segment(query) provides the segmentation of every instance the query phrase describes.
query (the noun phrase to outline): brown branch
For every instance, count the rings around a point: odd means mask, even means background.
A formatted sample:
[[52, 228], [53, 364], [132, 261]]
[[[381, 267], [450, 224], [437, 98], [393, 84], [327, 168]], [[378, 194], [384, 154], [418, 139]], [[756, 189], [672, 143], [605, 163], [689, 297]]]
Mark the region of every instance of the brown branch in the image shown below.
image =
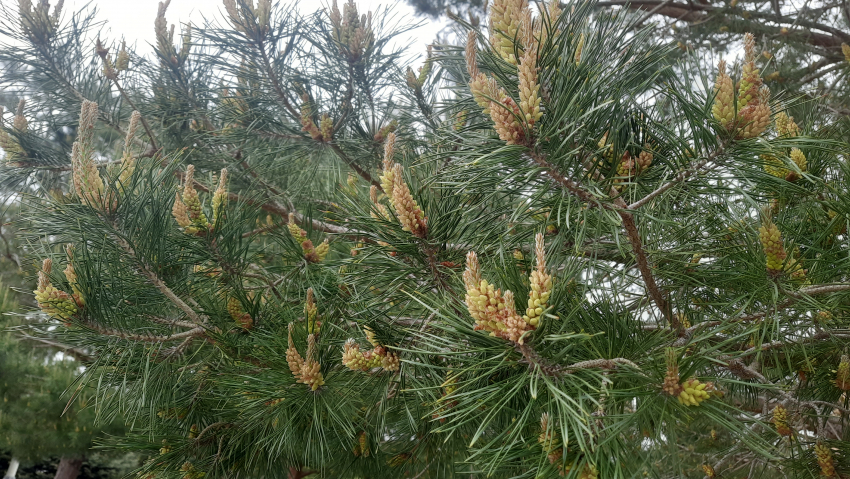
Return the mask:
[[155, 335], [151, 334], [145, 334], [131, 333], [112, 328], [109, 328], [92, 323], [81, 323], [86, 327], [95, 331], [103, 335], [117, 337], [123, 339], [137, 341], [161, 343], [178, 339], [193, 338], [204, 334], [204, 328], [200, 327], [196, 327], [191, 330], [166, 336]]
[[380, 182], [374, 179], [369, 172], [365, 170], [358, 165], [349, 157], [342, 150], [337, 144], [331, 142], [330, 147], [343, 162], [365, 180], [372, 185], [376, 186], [379, 191], [384, 192]]
[[[841, 43], [850, 41], [850, 35], [837, 28], [816, 22], [805, 20], [799, 20], [792, 16], [780, 16], [754, 11], [746, 11], [737, 9], [733, 12], [726, 9], [696, 2], [682, 3], [659, 0], [609, 0], [597, 2], [597, 7], [625, 7], [635, 10], [653, 10], [663, 3], [668, 5], [658, 8], [655, 14], [693, 23], [701, 23], [711, 19], [709, 13], [725, 15], [726, 14], [748, 15], [748, 18], [761, 19], [778, 23], [792, 25], [796, 24], [806, 28], [819, 30], [831, 34], [829, 35], [808, 31], [802, 32], [798, 35], [801, 40], [812, 45], [837, 50], [841, 48]], [[738, 22], [724, 22], [731, 32], [744, 33], [751, 31], [753, 22], [742, 24]], [[760, 24], [759, 28], [771, 30], [775, 36], [782, 35], [780, 27], [770, 27]]]
[[141, 272], [153, 285], [188, 317], [189, 317], [194, 324], [199, 326], [205, 323], [207, 318], [199, 315], [180, 298], [152, 271], [137, 256], [135, 252], [128, 242], [120, 235], [116, 235], [117, 241], [124, 251], [135, 259]]
[[182, 321], [175, 319], [174, 320], [152, 316], [146, 316], [150, 321], [171, 326], [176, 326], [184, 328], [192, 329], [196, 327], [197, 325], [193, 323]]
[[542, 373], [550, 377], [557, 378], [561, 378], [565, 375], [572, 374], [579, 370], [594, 369], [615, 369], [621, 365], [630, 367], [641, 370], [636, 364], [629, 360], [624, 358], [604, 359], [599, 359], [583, 361], [566, 366], [552, 364], [538, 354], [530, 344], [515, 344], [515, 349], [524, 357], [519, 361], [528, 365], [530, 369], [539, 368]]
[[40, 343], [62, 350], [65, 353], [77, 360], [83, 362], [90, 362], [93, 358], [87, 353], [79, 349], [43, 338], [33, 336], [26, 334], [22, 334], [19, 338]]
[[[537, 165], [545, 169], [548, 175], [570, 193], [582, 200], [588, 202], [593, 202], [603, 208], [615, 210], [620, 216], [628, 238], [634, 252], [637, 265], [647, 290], [654, 302], [673, 329], [681, 332], [681, 324], [676, 316], [671, 314], [668, 304], [658, 287], [650, 268], [634, 218], [625, 202], [620, 198], [616, 198], [614, 205], [602, 203], [578, 183], [563, 176], [556, 167], [547, 161], [541, 153], [533, 152], [529, 155]], [[612, 190], [612, 197], [617, 193]]]
[[[659, 187], [655, 190], [651, 192], [641, 199], [629, 205], [628, 209], [633, 210], [638, 209], [653, 199], [666, 191], [683, 182], [690, 177], [700, 172], [709, 162], [713, 162], [716, 158], [722, 154], [726, 146], [725, 142], [714, 152], [710, 155], [690, 165], [687, 169], [683, 170], [676, 175], [673, 180]], [[706, 172], [718, 166], [716, 163], [702, 172]]]

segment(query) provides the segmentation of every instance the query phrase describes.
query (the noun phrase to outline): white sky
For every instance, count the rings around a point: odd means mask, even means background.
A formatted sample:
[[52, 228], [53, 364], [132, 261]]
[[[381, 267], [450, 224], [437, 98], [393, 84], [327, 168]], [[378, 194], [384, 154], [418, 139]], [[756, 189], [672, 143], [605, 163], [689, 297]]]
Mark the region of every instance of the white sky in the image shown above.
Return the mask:
[[[148, 53], [153, 52], [149, 44], [154, 42], [154, 21], [160, 0], [65, 0], [64, 15], [77, 10], [90, 3], [98, 8], [98, 20], [107, 20], [108, 33], [102, 36], [110, 40], [124, 37], [128, 44], [136, 44], [138, 53]], [[172, 0], [166, 14], [167, 23], [180, 25], [189, 21], [198, 26], [202, 26], [204, 17], [222, 19], [223, 4], [222, 0]], [[425, 45], [431, 42], [444, 24], [428, 19], [423, 25], [398, 38], [402, 44], [411, 43], [411, 53], [415, 56], [424, 55]], [[384, 0], [356, 0], [359, 12], [375, 11], [378, 6], [391, 6], [395, 19], [399, 24], [420, 22], [424, 19], [415, 16], [412, 8], [402, 1]], [[274, 0], [273, 3], [297, 9], [303, 14], [308, 14], [330, 5], [331, 0]], [[18, 0], [0, 0], [0, 3], [16, 6]], [[344, 0], [337, 0], [341, 10]], [[55, 4], [57, 0], [51, 0], [51, 5]]]

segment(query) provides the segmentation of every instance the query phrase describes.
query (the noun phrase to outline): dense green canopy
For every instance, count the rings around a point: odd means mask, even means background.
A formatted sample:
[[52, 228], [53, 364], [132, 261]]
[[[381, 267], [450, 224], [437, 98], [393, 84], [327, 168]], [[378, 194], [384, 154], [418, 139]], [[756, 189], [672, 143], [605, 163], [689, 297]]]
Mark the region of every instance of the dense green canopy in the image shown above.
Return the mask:
[[[418, 71], [403, 64], [393, 39], [405, 26], [386, 25], [387, 11], [359, 12], [352, 2], [302, 17], [288, 5], [224, 0], [226, 23], [189, 27], [176, 39], [166, 20], [167, 1], [156, 20], [156, 58], [143, 58], [102, 36], [94, 45], [91, 15], [59, 15], [44, 2], [6, 13], [1, 60], [12, 66], [1, 82], [28, 99], [3, 125], [4, 183], [25, 188], [29, 231], [43, 261], [35, 298], [57, 328], [43, 333], [88, 354], [84, 380], [98, 389], [94, 401], [104, 420], [126, 419], [133, 431], [110, 444], [150, 453], [141, 477], [455, 477], [765, 477], [850, 473], [847, 421], [850, 362], [847, 358], [850, 288], [847, 225], [850, 214], [844, 127], [825, 116], [791, 118], [801, 101], [764, 86], [754, 37], [742, 36], [746, 49], [726, 72], [690, 59], [681, 62], [627, 11], [600, 13], [595, 3], [544, 4], [499, 0], [490, 8], [490, 21], [454, 25], [464, 45], [433, 45]], [[49, 141], [51, 133], [75, 129], [73, 148]]]

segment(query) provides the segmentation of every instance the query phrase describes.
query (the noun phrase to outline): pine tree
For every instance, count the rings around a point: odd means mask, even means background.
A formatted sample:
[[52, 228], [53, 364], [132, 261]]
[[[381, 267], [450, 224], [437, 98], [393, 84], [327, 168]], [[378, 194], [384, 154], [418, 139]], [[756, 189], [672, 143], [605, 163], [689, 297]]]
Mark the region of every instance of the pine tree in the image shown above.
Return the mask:
[[[16, 66], [2, 80], [28, 99], [4, 124], [7, 176], [27, 186], [28, 230], [42, 260], [35, 295], [42, 312], [53, 318], [64, 342], [94, 357], [83, 378], [98, 387], [97, 406], [133, 424], [132, 434], [111, 444], [151, 454], [139, 477], [309, 476], [334, 477], [688, 477], [850, 474], [846, 355], [850, 286], [846, 225], [850, 217], [846, 145], [828, 118], [794, 119], [759, 69], [756, 37], [742, 34], [741, 71], [712, 66], [709, 74], [673, 62], [671, 52], [627, 14], [599, 15], [593, 3], [530, 5], [524, 0], [495, 0], [485, 29], [457, 22], [462, 45], [433, 45], [418, 70], [402, 64], [385, 11], [362, 13], [352, 1], [305, 17], [270, 1], [224, 0], [226, 23], [187, 27], [176, 40], [163, 1], [155, 22], [156, 56], [149, 60], [101, 37], [89, 48], [95, 23], [84, 13], [67, 22], [45, 2], [5, 13], [10, 39], [0, 58]], [[56, 125], [73, 126], [78, 138], [71, 148], [41, 148]]]

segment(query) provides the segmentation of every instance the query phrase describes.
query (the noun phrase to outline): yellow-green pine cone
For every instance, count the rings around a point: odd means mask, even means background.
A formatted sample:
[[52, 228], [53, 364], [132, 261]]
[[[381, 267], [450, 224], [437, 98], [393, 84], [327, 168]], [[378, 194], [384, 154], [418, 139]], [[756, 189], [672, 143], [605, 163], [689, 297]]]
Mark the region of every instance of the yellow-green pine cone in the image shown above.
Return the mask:
[[702, 468], [706, 476], [710, 479], [712, 479], [716, 477], [716, 473], [712, 465], [706, 463], [702, 465]]
[[615, 189], [621, 192], [624, 187], [624, 183], [628, 182], [635, 175], [635, 161], [628, 152], [625, 151], [618, 165], [616, 177], [614, 181]]
[[846, 355], [842, 355], [836, 372], [836, 378], [835, 383], [838, 388], [846, 391], [850, 389], [850, 357]]
[[193, 185], [194, 165], [188, 165], [186, 175], [185, 184], [182, 197], [182, 201], [185, 205], [188, 216], [194, 226], [201, 228], [208, 228], [210, 225], [202, 209], [201, 203], [198, 194]]
[[792, 160], [798, 167], [801, 171], [806, 172], [807, 170], [807, 158], [801, 150], [797, 148], [792, 148], [789, 155]]
[[579, 39], [574, 56], [574, 61], [576, 65], [580, 65], [584, 46], [585, 44], [586, 37], [584, 33], [581, 33]]
[[538, 233], [535, 238], [536, 269], [532, 271], [529, 277], [530, 288], [526, 311], [522, 319], [533, 328], [537, 327], [544, 310], [546, 309], [552, 289], [552, 277], [545, 270], [545, 247], [543, 234]]
[[850, 62], [850, 45], [845, 44], [847, 43], [842, 43], [841, 46], [843, 55], [844, 55], [846, 61]]
[[42, 268], [38, 273], [38, 282], [37, 289], [34, 290], [35, 298], [40, 309], [45, 313], [54, 318], [67, 322], [79, 311], [77, 304], [69, 294], [63, 291], [56, 289], [51, 283], [48, 276], [52, 268], [52, 260], [46, 259], [42, 263]]
[[315, 248], [315, 252], [316, 262], [320, 262], [324, 260], [327, 255], [329, 251], [329, 243], [326, 238], [322, 243]]
[[288, 366], [293, 375], [297, 380], [301, 378], [301, 371], [304, 364], [304, 360], [297, 351], [292, 338], [292, 331], [294, 326], [291, 322], [288, 327], [288, 348], [286, 351], [286, 358]]
[[368, 446], [368, 438], [364, 430], [358, 435], [358, 445], [360, 452], [364, 457], [368, 457], [370, 453]]
[[523, 12], [527, 7], [527, 0], [494, 0], [491, 10], [491, 27], [490, 38], [493, 49], [497, 51], [506, 62], [516, 65], [517, 61], [514, 51], [514, 38], [518, 39], [523, 37], [520, 31], [523, 16]]
[[734, 85], [732, 80], [726, 72], [726, 62], [722, 59], [718, 65], [718, 73], [714, 87], [715, 98], [712, 107], [712, 113], [715, 119], [725, 128], [731, 130], [734, 125], [736, 114], [734, 100]]
[[758, 93], [757, 99], [751, 100], [746, 107], [739, 109], [738, 113], [739, 123], [744, 126], [737, 133], [736, 138], [743, 139], [756, 137], [762, 134], [766, 129], [770, 122], [771, 109], [769, 103], [770, 91], [767, 86], [762, 86]]
[[510, 145], [517, 144], [522, 144], [525, 140], [525, 130], [516, 119], [524, 117], [519, 107], [513, 99], [503, 89], [498, 92], [499, 102], [491, 102], [490, 107], [490, 116], [493, 121], [495, 130], [499, 135], [500, 139]]
[[321, 135], [321, 140], [325, 142], [331, 141], [333, 136], [333, 121], [326, 112], [321, 118], [319, 127]]
[[540, 104], [541, 100], [539, 94], [540, 85], [538, 81], [536, 52], [529, 48], [521, 57], [518, 70], [519, 84], [520, 111], [521, 111], [529, 130], [533, 129], [534, 125], [542, 116], [540, 109]]
[[312, 119], [312, 111], [309, 102], [309, 98], [305, 92], [302, 96], [301, 116], [300, 121], [302, 125], [302, 131], [307, 132], [313, 140], [322, 141], [322, 132]]
[[305, 318], [307, 325], [308, 334], [319, 334], [321, 323], [317, 321], [318, 313], [318, 309], [315, 301], [313, 287], [307, 289], [307, 296], [304, 308]]
[[787, 410], [781, 405], [777, 405], [773, 411], [773, 423], [776, 429], [777, 433], [783, 436], [791, 436], [793, 433], [787, 422], [788, 416]]
[[784, 112], [778, 112], [775, 118], [775, 126], [777, 135], [781, 137], [788, 136], [800, 136], [800, 131], [798, 125], [794, 122], [793, 117], [789, 116]]
[[403, 178], [401, 165], [395, 164], [393, 170], [393, 180], [392, 195], [390, 199], [403, 230], [411, 233], [420, 238], [425, 238], [427, 235], [427, 218], [413, 197], [409, 188]]
[[387, 135], [387, 139], [384, 147], [383, 168], [382, 174], [380, 178], [381, 185], [385, 195], [390, 198], [392, 197], [394, 182], [394, 168], [395, 164], [393, 160], [394, 152], [394, 147], [396, 135], [391, 132]]
[[496, 99], [495, 88], [495, 80], [489, 78], [483, 73], [479, 73], [471, 79], [469, 86], [474, 100], [482, 109], [485, 114], [490, 114], [490, 103]]
[[638, 157], [636, 161], [637, 174], [640, 174], [647, 170], [651, 165], [654, 156], [652, 152], [649, 148], [649, 145], [645, 145], [644, 150], [642, 150]]
[[705, 390], [709, 387], [710, 383], [703, 383], [693, 377], [681, 384], [682, 389], [677, 398], [680, 403], [687, 406], [698, 406], [705, 400], [709, 399], [709, 391]]
[[781, 234], [777, 226], [768, 219], [759, 229], [759, 236], [766, 258], [766, 268], [769, 274], [774, 275], [778, 275], [783, 272], [783, 268], [787, 255], [783, 246]]
[[295, 222], [295, 215], [291, 213], [289, 215], [287, 227], [290, 234], [297, 243], [301, 245], [307, 240], [307, 236], [306, 231], [302, 230]]
[[128, 69], [130, 59], [129, 54], [126, 50], [126, 45], [122, 40], [122, 46], [119, 52], [115, 63], [115, 67], [118, 72], [120, 72]]
[[541, 445], [545, 453], [549, 455], [560, 449], [562, 445], [558, 434], [551, 422], [549, 413], [543, 413], [540, 420], [541, 432], [538, 436], [538, 441]]
[[213, 222], [216, 222], [221, 215], [223, 215], [223, 211], [227, 204], [228, 196], [226, 188], [227, 178], [227, 169], [223, 168], [221, 171], [218, 186], [213, 195], [212, 202], [211, 200], [212, 206]]
[[831, 449], [824, 444], [819, 442], [814, 446], [814, 451], [818, 464], [821, 469], [821, 475], [827, 477], [836, 477], [836, 473], [833, 455]]
[[398, 355], [392, 352], [388, 351], [382, 358], [381, 361], [381, 367], [386, 370], [392, 372], [398, 371], [400, 367], [400, 361]]
[[737, 103], [739, 112], [746, 107], [750, 102], [758, 99], [759, 91], [762, 85], [762, 81], [759, 71], [755, 65], [755, 41], [754, 36], [750, 33], [746, 33], [744, 37], [745, 61], [742, 71], [742, 77], [739, 85]]
[[760, 157], [764, 163], [763, 162], [763, 167], [766, 172], [771, 175], [780, 178], [785, 178], [789, 172], [780, 159], [775, 156], [771, 155], [760, 155]]

